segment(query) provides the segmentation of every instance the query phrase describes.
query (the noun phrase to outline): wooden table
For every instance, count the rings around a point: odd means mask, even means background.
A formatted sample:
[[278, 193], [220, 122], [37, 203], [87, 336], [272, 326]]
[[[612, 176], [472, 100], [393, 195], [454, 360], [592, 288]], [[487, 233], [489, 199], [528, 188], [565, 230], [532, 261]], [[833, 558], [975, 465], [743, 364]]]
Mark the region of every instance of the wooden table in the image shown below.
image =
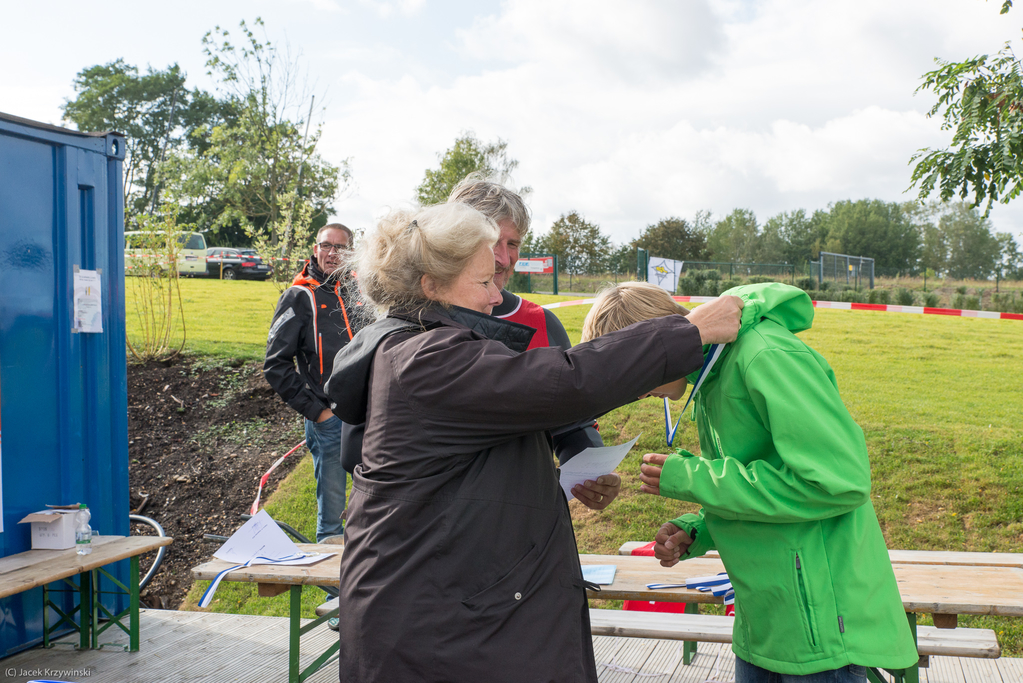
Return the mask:
[[[328, 544], [297, 544], [299, 549], [305, 552], [330, 553], [335, 555], [308, 566], [257, 565], [229, 572], [222, 580], [256, 583], [260, 597], [272, 597], [290, 591], [289, 662], [288, 683], [300, 683], [321, 668], [339, 649], [339, 640], [319, 656], [304, 670], [300, 669], [300, 642], [301, 636], [328, 620], [332, 615], [321, 617], [303, 626], [301, 622], [301, 593], [304, 586], [327, 586], [339, 588], [340, 564], [343, 546]], [[192, 569], [193, 579], [212, 581], [222, 571], [233, 565], [217, 558]]]
[[[948, 564], [892, 564], [905, 607], [912, 627], [919, 613], [955, 615], [963, 614], [1023, 616], [1023, 569], [1016, 563], [1018, 557], [1000, 558], [998, 566], [977, 565], [972, 562], [983, 558], [943, 557], [930, 556]], [[227, 575], [223, 580], [257, 583], [260, 596], [275, 596], [290, 590], [289, 683], [299, 683], [320, 668], [339, 648], [339, 643], [331, 647], [303, 671], [299, 669], [299, 637], [328, 619], [323, 617], [301, 626], [301, 591], [303, 586], [327, 586], [338, 587], [342, 546], [299, 543], [301, 550], [337, 554], [314, 565], [304, 567], [264, 565], [237, 570]], [[683, 588], [652, 590], [645, 587], [649, 583], [685, 583], [686, 578], [716, 574], [725, 570], [719, 557], [706, 557], [687, 560], [671, 568], [664, 568], [652, 557], [582, 554], [580, 558], [583, 565], [616, 565], [617, 569], [613, 584], [588, 593], [589, 598], [720, 604], [724, 600], [707, 592]], [[193, 577], [198, 580], [211, 580], [231, 564], [218, 560], [213, 560], [192, 569]], [[918, 562], [927, 556], [916, 556]], [[984, 553], [968, 553], [979, 556]]]
[[[899, 562], [892, 565], [911, 628], [916, 640], [916, 615], [920, 613], [933, 614], [937, 628], [955, 628], [958, 614], [1023, 617], [1023, 569], [1019, 564], [1019, 556], [1011, 553], [992, 554], [994, 565], [977, 564], [987, 553], [928, 553], [924, 551], [898, 551], [915, 563]], [[579, 555], [583, 565], [617, 565], [614, 583], [589, 592], [589, 598], [674, 602], [685, 602], [695, 606], [701, 603], [723, 603], [723, 598], [693, 589], [679, 588], [653, 590], [646, 587], [648, 583], [684, 583], [689, 578], [712, 575], [726, 570], [719, 557], [703, 557], [683, 561], [670, 568], [661, 567], [656, 558], [645, 556], [601, 555]], [[918, 671], [916, 667], [906, 672], [906, 681], [918, 681]], [[943, 563], [923, 563], [929, 559]]]
[[[41, 586], [44, 593], [44, 612], [43, 645], [50, 648], [50, 636], [65, 624], [72, 624], [75, 613], [79, 614], [79, 648], [84, 649], [103, 647], [98, 641], [99, 634], [115, 624], [129, 635], [129, 645], [126, 649], [133, 652], [139, 650], [139, 555], [173, 543], [171, 537], [131, 536], [95, 536], [92, 542], [92, 553], [79, 556], [74, 548], [63, 550], [31, 550], [0, 558], [0, 599]], [[105, 576], [129, 596], [129, 607], [115, 616], [98, 600], [99, 576]], [[79, 593], [79, 605], [66, 613], [50, 600], [48, 584], [62, 580]], [[124, 559], [130, 559], [129, 585], [125, 586], [102, 567]], [[50, 627], [48, 608], [52, 608], [60, 617], [56, 624]], [[125, 627], [121, 622], [125, 616], [129, 616], [129, 626]], [[98, 626], [101, 617], [109, 620], [103, 627]], [[70, 579], [75, 576], [80, 577], [77, 586]]]
[[[995, 566], [964, 564], [917, 564], [897, 563], [892, 565], [906, 612], [914, 613], [989, 615], [1023, 617], [1023, 568], [1016, 566]], [[710, 575], [726, 571], [719, 558], [704, 557], [687, 560], [669, 568], [663, 568], [654, 557], [610, 555], [580, 555], [582, 565], [617, 565], [617, 570], [613, 584], [588, 594], [591, 598], [674, 602], [721, 603], [722, 599], [707, 593], [685, 588], [654, 590], [646, 588], [647, 583], [684, 583], [687, 578]]]

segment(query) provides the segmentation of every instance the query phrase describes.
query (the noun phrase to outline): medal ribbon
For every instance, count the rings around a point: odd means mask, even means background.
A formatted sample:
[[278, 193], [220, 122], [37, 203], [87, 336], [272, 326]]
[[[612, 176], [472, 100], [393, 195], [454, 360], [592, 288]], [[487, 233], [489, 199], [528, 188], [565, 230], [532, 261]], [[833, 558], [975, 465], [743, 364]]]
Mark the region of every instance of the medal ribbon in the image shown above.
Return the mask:
[[724, 344], [714, 344], [711, 345], [695, 384], [680, 414], [679, 418], [675, 422], [674, 426], [671, 426], [670, 407], [668, 398], [664, 398], [664, 406], [666, 437], [667, 445], [672, 446], [677, 429], [686, 410], [701, 387], [709, 372], [720, 356], [725, 346]]

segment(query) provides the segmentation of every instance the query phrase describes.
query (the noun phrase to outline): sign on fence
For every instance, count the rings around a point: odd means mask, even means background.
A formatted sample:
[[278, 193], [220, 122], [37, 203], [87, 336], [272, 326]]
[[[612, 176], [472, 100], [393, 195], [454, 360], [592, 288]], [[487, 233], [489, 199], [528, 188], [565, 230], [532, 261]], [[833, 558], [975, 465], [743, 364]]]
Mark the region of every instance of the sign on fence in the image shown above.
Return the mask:
[[647, 272], [647, 281], [651, 283], [655, 284], [669, 292], [673, 293], [676, 289], [679, 277], [683, 269], [684, 262], [655, 256], [650, 256], [648, 261]]
[[534, 274], [549, 274], [554, 272], [554, 257], [542, 257], [540, 258], [522, 258], [517, 261], [515, 267], [515, 272]]

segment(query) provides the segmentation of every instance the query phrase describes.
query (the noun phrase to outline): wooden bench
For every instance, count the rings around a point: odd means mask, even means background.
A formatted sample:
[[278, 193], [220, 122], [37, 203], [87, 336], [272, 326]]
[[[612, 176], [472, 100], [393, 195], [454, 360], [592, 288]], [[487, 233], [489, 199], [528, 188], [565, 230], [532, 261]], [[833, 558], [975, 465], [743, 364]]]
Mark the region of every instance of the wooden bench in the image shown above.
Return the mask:
[[[732, 643], [733, 617], [699, 614], [679, 614], [590, 609], [591, 633], [597, 635], [722, 643]], [[923, 657], [932, 655], [985, 658], [999, 658], [1001, 651], [994, 632], [988, 629], [961, 628], [943, 629], [927, 626], [917, 626], [918, 653]]]
[[[679, 614], [597, 609], [590, 609], [591, 633], [595, 635], [721, 643], [731, 644], [734, 618], [730, 617], [702, 614]], [[917, 626], [918, 653], [923, 657], [932, 655], [985, 658], [999, 658], [1001, 651], [994, 631], [987, 629], [959, 628], [947, 629], [925, 626]], [[317, 616], [337, 616], [340, 601], [336, 598], [319, 606], [315, 609]]]

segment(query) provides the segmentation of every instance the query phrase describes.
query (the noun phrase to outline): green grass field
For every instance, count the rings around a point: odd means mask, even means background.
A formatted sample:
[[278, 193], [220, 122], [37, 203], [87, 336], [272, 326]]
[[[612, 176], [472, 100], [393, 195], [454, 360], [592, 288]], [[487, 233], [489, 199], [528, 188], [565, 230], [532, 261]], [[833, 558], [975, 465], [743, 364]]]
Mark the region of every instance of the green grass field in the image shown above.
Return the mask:
[[[873, 469], [873, 501], [890, 548], [905, 549], [1023, 552], [1023, 427], [1019, 420], [1023, 381], [1018, 359], [1023, 358], [1023, 322], [819, 309], [813, 327], [799, 336], [826, 357], [834, 368], [845, 403], [866, 434]], [[640, 442], [620, 468], [624, 481], [623, 494], [602, 514], [571, 503], [580, 550], [612, 554], [626, 540], [649, 540], [659, 524], [694, 506], [638, 493], [638, 469], [642, 453], [665, 451], [663, 413], [658, 401], [649, 400], [622, 407], [600, 419], [601, 432], [608, 443], [623, 441], [641, 433]], [[185, 280], [181, 285], [190, 318], [190, 352], [260, 358], [277, 291], [268, 283]], [[311, 463], [305, 461], [267, 503], [270, 513], [310, 534], [315, 518]], [[286, 600], [255, 598], [255, 588], [224, 583], [218, 591], [215, 611], [261, 614], [284, 614]], [[1006, 655], [1023, 655], [1023, 621], [1010, 618], [961, 618], [960, 625], [996, 629]], [[555, 309], [575, 343], [588, 305]], [[700, 450], [694, 424], [685, 419], [679, 429], [675, 444], [695, 452]], [[574, 297], [530, 296], [540, 304]], [[308, 615], [321, 597], [308, 590]], [[193, 603], [205, 585], [194, 587], [189, 600]]]

